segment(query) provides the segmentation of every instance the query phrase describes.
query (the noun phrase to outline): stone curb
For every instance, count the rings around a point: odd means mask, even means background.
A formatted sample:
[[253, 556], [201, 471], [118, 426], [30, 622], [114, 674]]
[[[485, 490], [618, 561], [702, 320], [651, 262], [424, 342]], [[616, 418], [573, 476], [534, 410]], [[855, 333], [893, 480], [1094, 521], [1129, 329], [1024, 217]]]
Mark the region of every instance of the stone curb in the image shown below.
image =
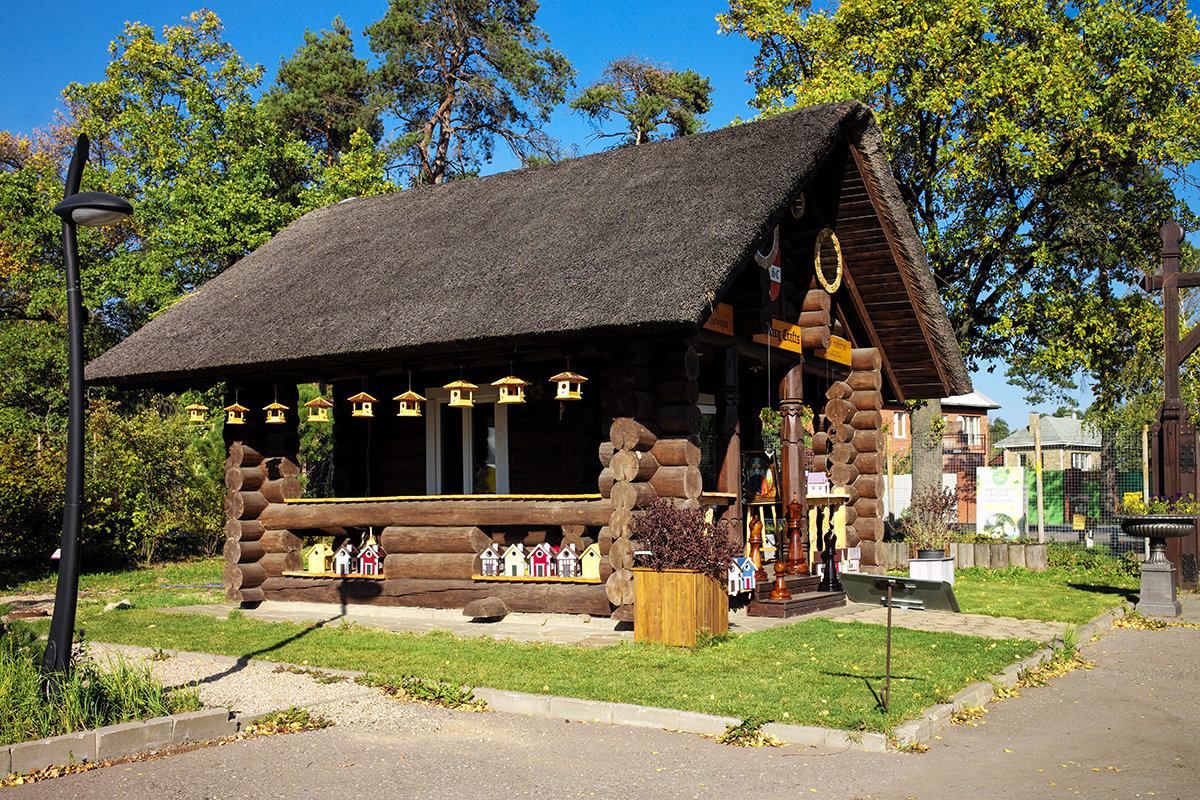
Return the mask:
[[[898, 725], [893, 732], [896, 747], [903, 748], [919, 743], [923, 744], [938, 734], [949, 725], [954, 714], [967, 709], [985, 706], [996, 694], [996, 687], [1011, 688], [1020, 680], [1023, 673], [1036, 668], [1051, 660], [1054, 655], [1054, 646], [1061, 646], [1062, 638], [1057, 636], [1050, 647], [1039, 650], [1032, 655], [1006, 668], [987, 682], [980, 682], [967, 687], [956, 694], [946, 703], [933, 706], [921, 717]], [[1115, 620], [1125, 613], [1128, 603], [1102, 613], [1092, 620], [1076, 629], [1080, 648], [1085, 647], [1112, 627]]]
[[0, 774], [25, 773], [50, 767], [117, 759], [143, 752], [195, 742], [226, 738], [239, 732], [249, 722], [224, 708], [213, 708], [136, 722], [131, 722], [39, 740], [17, 743], [0, 748]]

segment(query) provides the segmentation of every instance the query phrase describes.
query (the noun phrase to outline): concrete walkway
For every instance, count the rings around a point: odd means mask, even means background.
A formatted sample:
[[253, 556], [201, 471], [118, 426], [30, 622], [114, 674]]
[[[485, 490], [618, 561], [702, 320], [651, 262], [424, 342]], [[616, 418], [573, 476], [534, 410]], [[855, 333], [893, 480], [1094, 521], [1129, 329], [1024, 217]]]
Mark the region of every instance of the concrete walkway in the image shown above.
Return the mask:
[[[851, 744], [749, 749], [723, 746], [710, 739], [660, 730], [499, 713], [473, 714], [397, 703], [396, 710], [313, 733], [250, 740], [161, 759], [109, 768], [6, 790], [14, 798], [119, 797], [125, 800], [229, 800], [308, 797], [354, 800], [384, 796], [448, 800], [465, 798], [786, 798], [960, 800], [966, 796], [983, 800], [1037, 797], [1138, 798], [1193, 798], [1200, 783], [1200, 630], [1177, 627], [1162, 631], [1113, 629], [1086, 643], [1083, 653], [1096, 667], [1057, 677], [1048, 687], [1024, 689], [1021, 696], [989, 705], [989, 712], [972, 723], [946, 727], [925, 754], [865, 753]], [[1184, 596], [1185, 621], [1200, 622], [1200, 596]]]

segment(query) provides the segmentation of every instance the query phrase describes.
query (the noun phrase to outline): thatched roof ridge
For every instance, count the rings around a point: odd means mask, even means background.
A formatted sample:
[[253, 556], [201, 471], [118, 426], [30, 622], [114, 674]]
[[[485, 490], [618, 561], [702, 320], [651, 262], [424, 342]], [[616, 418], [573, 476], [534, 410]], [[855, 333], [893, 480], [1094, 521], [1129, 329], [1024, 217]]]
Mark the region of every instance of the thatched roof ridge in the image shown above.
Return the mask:
[[854, 102], [804, 109], [757, 122], [657, 144], [606, 152], [539, 167], [335, 204], [309, 213], [88, 366], [90, 382], [165, 386], [273, 375], [312, 379], [343, 370], [507, 344], [524, 339], [581, 341], [600, 336], [688, 329], [703, 320], [769, 229], [842, 138], [866, 143], [873, 183], [884, 186], [909, 273], [922, 326], [930, 331], [931, 352], [953, 393], [969, 391], [969, 379], [925, 264], [924, 251], [896, 193], [869, 109]]

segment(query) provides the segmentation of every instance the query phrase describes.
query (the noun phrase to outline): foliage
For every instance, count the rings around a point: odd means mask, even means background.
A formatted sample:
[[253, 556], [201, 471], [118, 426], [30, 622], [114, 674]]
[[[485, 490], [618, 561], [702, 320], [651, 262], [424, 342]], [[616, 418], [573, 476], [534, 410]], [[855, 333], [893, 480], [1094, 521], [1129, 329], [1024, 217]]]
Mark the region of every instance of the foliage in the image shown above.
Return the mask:
[[351, 134], [347, 148], [340, 156], [321, 171], [319, 181], [305, 190], [303, 197], [305, 207], [319, 207], [351, 198], [372, 196], [397, 191], [398, 187], [386, 179], [386, 153], [376, 147], [369, 134], [360, 129]]
[[913, 489], [910, 505], [901, 521], [901, 529], [904, 539], [919, 550], [943, 550], [951, 539], [953, 531], [952, 526], [956, 517], [958, 496], [955, 489], [939, 487], [918, 487]]
[[62, 684], [60, 696], [48, 702], [43, 686], [44, 678], [40, 668], [44, 645], [24, 625], [0, 623], [0, 700], [6, 712], [0, 718], [0, 745], [37, 739], [124, 722], [202, 709], [196, 689], [167, 691], [153, 677], [148, 667], [136, 667], [117, 659], [102, 666], [87, 658], [77, 658]]
[[703, 510], [678, 508], [670, 501], [659, 498], [634, 517], [631, 527], [631, 538], [637, 540], [641, 550], [649, 552], [638, 556], [640, 566], [655, 570], [685, 569], [708, 573], [722, 580], [739, 550], [730, 541], [728, 536], [711, 522], [705, 520]]
[[251, 723], [248, 727], [246, 733], [250, 736], [280, 735], [318, 730], [329, 727], [333, 724], [332, 720], [310, 713], [307, 709], [294, 707], [269, 713]]
[[[332, 480], [333, 462], [332, 457], [334, 442], [333, 426], [332, 422], [323, 424], [319, 423], [301, 425], [299, 454], [300, 460], [300, 480], [304, 488], [306, 497], [333, 497], [333, 484]], [[323, 391], [321, 386], [309, 383], [298, 385], [298, 406], [300, 407], [319, 396], [327, 395], [327, 391]], [[332, 420], [334, 410], [330, 408], [330, 419]]]
[[1130, 516], [1153, 515], [1200, 515], [1200, 503], [1191, 493], [1185, 495], [1177, 495], [1169, 497], [1155, 495], [1150, 497], [1148, 501], [1139, 496], [1126, 495], [1120, 502], [1118, 513]]
[[482, 711], [487, 705], [475, 697], [470, 687], [414, 677], [404, 676], [368, 674], [357, 678], [356, 682], [363, 685], [377, 687], [393, 698], [449, 708]]
[[1128, 587], [1136, 586], [1140, 570], [1137, 560], [1115, 556], [1102, 547], [1084, 548], [1054, 543], [1047, 543], [1047, 559], [1051, 574], [1065, 576], [1076, 581], [1084, 581], [1089, 584]]
[[392, 145], [413, 184], [432, 184], [470, 175], [491, 156], [498, 137], [524, 162], [531, 155], [555, 155], [558, 146], [539, 129], [573, 83], [574, 71], [565, 57], [543, 44], [548, 38], [533, 24], [538, 5], [537, 0], [390, 0], [385, 16], [366, 28], [371, 50], [383, 60], [377, 72], [380, 107], [400, 120], [399, 136]]
[[[708, 79], [691, 70], [679, 72], [629, 54], [609, 62], [604, 70], [602, 79], [584, 89], [571, 103], [571, 108], [583, 114], [596, 127], [596, 137], [607, 138], [619, 137], [621, 145], [638, 145], [660, 139], [675, 138], [696, 133], [703, 128], [702, 116], [711, 108], [710, 96], [712, 89]], [[624, 119], [624, 130], [605, 134], [600, 126], [614, 116]], [[662, 128], [668, 129], [668, 134], [659, 133]]]
[[1146, 299], [1121, 291], [1154, 261], [1159, 223], [1175, 215], [1189, 229], [1197, 222], [1172, 186], [1200, 152], [1200, 31], [1182, 1], [1078, 0], [1044, 3], [1027, 0], [1006, 3], [852, 0], [821, 8], [806, 0], [732, 0], [729, 12], [719, 18], [723, 32], [743, 34], [760, 47], [752, 77], [757, 93], [754, 105], [767, 114], [816, 103], [857, 98], [876, 109], [900, 191], [917, 222], [959, 341], [970, 360], [1018, 355], [1023, 366], [1044, 377], [1090, 371], [1100, 392], [1142, 333]]
[[383, 136], [383, 126], [377, 110], [369, 102], [373, 79], [366, 61], [355, 57], [351, 31], [339, 17], [333, 21], [333, 30], [315, 34], [306, 29], [303, 44], [287, 61], [282, 59], [274, 84], [260, 102], [260, 108], [272, 119], [323, 154], [328, 166], [353, 148], [351, 138], [356, 131], [365, 131], [372, 143], [378, 143]]
[[997, 418], [989, 421], [988, 437], [989, 445], [988, 459], [989, 461], [1004, 452], [997, 447], [997, 443], [1011, 435], [1012, 431], [1008, 423], [1003, 418]]
[[11, 434], [0, 439], [0, 552], [10, 566], [34, 566], [48, 568], [50, 557], [60, 540], [64, 492], [65, 466], [60, 452], [49, 449], [39, 450], [32, 436]]
[[783, 746], [783, 742], [761, 730], [768, 720], [758, 717], [752, 716], [742, 720], [739, 724], [727, 726], [726, 732], [718, 737], [719, 743], [746, 747]]

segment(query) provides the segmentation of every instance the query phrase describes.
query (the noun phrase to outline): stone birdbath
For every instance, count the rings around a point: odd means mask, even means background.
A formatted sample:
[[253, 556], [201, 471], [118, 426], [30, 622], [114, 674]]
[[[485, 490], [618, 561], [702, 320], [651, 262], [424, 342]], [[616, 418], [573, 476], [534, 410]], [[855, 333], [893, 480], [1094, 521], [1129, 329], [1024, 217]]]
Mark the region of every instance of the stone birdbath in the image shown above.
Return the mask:
[[1122, 530], [1127, 535], [1150, 539], [1150, 556], [1141, 566], [1140, 597], [1135, 609], [1144, 615], [1165, 616], [1180, 616], [1181, 606], [1177, 599], [1175, 584], [1175, 568], [1166, 555], [1166, 539], [1183, 537], [1193, 534], [1199, 516], [1191, 514], [1147, 514], [1118, 517]]

